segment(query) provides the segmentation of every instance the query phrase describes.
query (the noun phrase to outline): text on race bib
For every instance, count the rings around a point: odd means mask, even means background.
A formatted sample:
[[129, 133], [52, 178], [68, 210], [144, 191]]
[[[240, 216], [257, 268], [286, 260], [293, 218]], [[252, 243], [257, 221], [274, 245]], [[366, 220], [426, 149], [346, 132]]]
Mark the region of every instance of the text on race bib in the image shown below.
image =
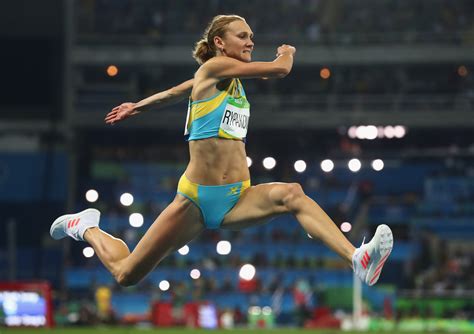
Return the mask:
[[228, 134], [234, 137], [241, 138], [245, 138], [247, 134], [248, 127], [250, 114], [249, 108], [242, 108], [228, 103], [223, 114], [221, 121], [220, 128]]

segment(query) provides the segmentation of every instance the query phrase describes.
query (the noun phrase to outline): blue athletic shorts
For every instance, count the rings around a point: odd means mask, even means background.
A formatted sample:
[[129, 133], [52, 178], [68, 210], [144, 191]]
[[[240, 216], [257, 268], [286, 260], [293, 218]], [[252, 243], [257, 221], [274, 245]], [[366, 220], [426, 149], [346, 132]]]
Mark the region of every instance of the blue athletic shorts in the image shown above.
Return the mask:
[[178, 186], [177, 193], [183, 195], [194, 203], [201, 211], [206, 228], [211, 229], [215, 229], [219, 228], [225, 216], [235, 205], [244, 191], [251, 186], [250, 180], [229, 184], [213, 186], [200, 185], [192, 182], [183, 174], [179, 181]]

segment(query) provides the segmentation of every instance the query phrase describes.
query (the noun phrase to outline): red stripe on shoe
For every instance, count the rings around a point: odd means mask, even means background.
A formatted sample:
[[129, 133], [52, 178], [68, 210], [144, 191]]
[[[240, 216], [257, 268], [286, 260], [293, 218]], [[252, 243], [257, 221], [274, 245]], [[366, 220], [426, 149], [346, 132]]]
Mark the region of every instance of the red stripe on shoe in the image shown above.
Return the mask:
[[364, 255], [364, 260], [368, 263], [370, 261], [370, 257], [367, 251], [366, 251]]
[[382, 258], [377, 267], [372, 278], [369, 283], [372, 284], [372, 283], [380, 274], [384, 264], [390, 254], [390, 252], [389, 252]]
[[77, 226], [80, 220], [80, 218], [77, 218], [75, 223], [74, 226]]
[[75, 226], [76, 220], [77, 219], [74, 219], [70, 220], [68, 224], [68, 228], [71, 228]]
[[367, 267], [367, 262], [363, 261], [365, 260], [363, 258], [360, 262], [364, 269], [368, 268]]
[[372, 276], [374, 277], [370, 280], [369, 285], [372, 285], [375, 280], [380, 276], [381, 270], [376, 276]]
[[389, 255], [390, 255], [390, 252], [388, 252], [380, 261], [375, 271], [379, 271], [377, 270], [381, 269]]

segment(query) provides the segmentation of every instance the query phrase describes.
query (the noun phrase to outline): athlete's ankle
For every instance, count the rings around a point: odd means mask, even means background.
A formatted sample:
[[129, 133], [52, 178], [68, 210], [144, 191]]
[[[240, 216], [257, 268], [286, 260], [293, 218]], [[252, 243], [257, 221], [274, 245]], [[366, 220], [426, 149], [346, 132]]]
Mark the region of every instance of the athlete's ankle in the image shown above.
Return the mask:
[[99, 231], [99, 227], [91, 227], [87, 229], [86, 229], [84, 233], [83, 238], [85, 241], [89, 242], [90, 238], [92, 238], [94, 234], [97, 231]]

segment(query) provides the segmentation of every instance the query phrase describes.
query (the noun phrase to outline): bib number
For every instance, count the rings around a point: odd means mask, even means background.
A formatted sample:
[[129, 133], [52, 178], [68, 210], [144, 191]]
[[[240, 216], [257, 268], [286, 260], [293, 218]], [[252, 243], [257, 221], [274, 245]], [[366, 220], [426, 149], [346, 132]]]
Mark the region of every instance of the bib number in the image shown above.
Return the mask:
[[249, 109], [249, 104], [245, 100], [239, 99], [229, 99], [222, 117], [220, 127], [225, 132], [230, 135], [241, 139], [246, 137], [248, 128], [250, 114]]

